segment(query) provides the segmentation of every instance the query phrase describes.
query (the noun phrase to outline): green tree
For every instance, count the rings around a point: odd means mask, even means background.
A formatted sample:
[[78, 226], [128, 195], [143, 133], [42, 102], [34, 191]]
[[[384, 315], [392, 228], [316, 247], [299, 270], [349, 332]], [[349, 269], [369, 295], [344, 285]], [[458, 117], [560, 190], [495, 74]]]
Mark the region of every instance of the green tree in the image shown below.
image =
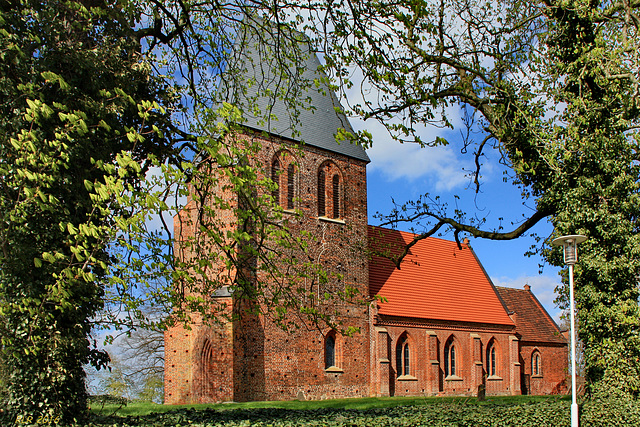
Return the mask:
[[117, 357], [111, 357], [110, 364], [107, 372], [105, 371], [99, 380], [98, 386], [102, 394], [114, 397], [123, 398], [130, 401], [134, 396], [135, 390], [135, 383], [133, 378], [128, 374], [126, 365], [122, 363]]
[[159, 104], [170, 105], [172, 101], [166, 84], [152, 76], [149, 66], [140, 55], [140, 45], [134, 35], [132, 17], [116, 2], [97, 3], [66, 1], [1, 2], [0, 23], [0, 176], [0, 314], [4, 361], [9, 369], [8, 404], [14, 413], [32, 416], [49, 415], [68, 422], [81, 415], [86, 407], [83, 364], [106, 365], [107, 355], [89, 343], [92, 320], [102, 307], [104, 290], [101, 283], [110, 262], [106, 244], [113, 235], [114, 218], [125, 213], [113, 197], [128, 183], [135, 185], [151, 163], [147, 160], [154, 153], [165, 157], [172, 149], [157, 127], [165, 116]]
[[[639, 26], [638, 5], [632, 2], [605, 2], [574, 0], [532, 2], [450, 1], [407, 1], [351, 2], [340, 0], [314, 3], [312, 9], [327, 11], [316, 22], [333, 31], [317, 35], [326, 53], [327, 68], [342, 86], [350, 87], [349, 70], [356, 67], [363, 72], [363, 102], [350, 107], [363, 118], [382, 121], [398, 140], [432, 146], [448, 143], [443, 138], [423, 142], [418, 131], [425, 125], [453, 127], [450, 115], [462, 111], [465, 136], [463, 150], [474, 156], [476, 191], [480, 190], [481, 168], [490, 149], [496, 150], [498, 159], [512, 171], [508, 178], [521, 189], [524, 198], [534, 202], [535, 212], [509, 229], [483, 229], [483, 219], [453, 211], [429, 195], [399, 207], [386, 218], [387, 224], [412, 223], [420, 232], [415, 241], [451, 228], [457, 241], [461, 233], [496, 240], [516, 239], [545, 218], [556, 227], [552, 237], [565, 234], [586, 234], [590, 240], [581, 247], [581, 260], [576, 272], [578, 314], [588, 382], [591, 391], [638, 396], [640, 359], [638, 292], [640, 265], [637, 219], [640, 213], [639, 192], [638, 124]], [[563, 265], [558, 251], [545, 246], [544, 257], [554, 265]], [[320, 25], [307, 25], [312, 30]]]
[[[207, 296], [226, 284], [241, 290], [255, 308], [273, 316], [284, 326], [291, 325], [286, 312], [296, 311], [304, 320], [331, 320], [300, 296], [300, 280], [326, 280], [326, 276], [311, 260], [292, 261], [283, 272], [274, 254], [279, 250], [305, 254], [308, 243], [301, 235], [292, 235], [269, 194], [275, 185], [258, 166], [247, 161], [260, 146], [236, 141], [237, 122], [242, 122], [239, 110], [221, 103], [230, 89], [242, 93], [251, 82], [241, 80], [243, 64], [227, 60], [244, 46], [236, 43], [241, 27], [254, 29], [285, 83], [269, 94], [287, 101], [292, 110], [305, 107], [302, 90], [317, 82], [293, 83], [300, 75], [301, 36], [276, 23], [284, 16], [278, 4], [234, 1], [223, 6], [190, 1], [162, 2], [60, 0], [47, 2], [21, 0], [0, 2], [0, 302], [3, 360], [9, 374], [6, 403], [11, 417], [48, 415], [69, 424], [86, 413], [85, 363], [101, 368], [108, 364], [108, 355], [89, 337], [95, 327], [162, 327], [144, 316], [146, 305], [177, 307], [169, 321], [189, 320], [188, 313], [198, 312], [215, 321]], [[174, 258], [165, 218], [160, 214], [161, 227], [153, 227], [150, 221], [160, 212], [173, 209], [168, 201], [189, 195], [200, 204], [198, 237], [181, 245], [192, 249], [192, 257]], [[216, 211], [230, 210], [241, 225], [233, 231], [217, 226]], [[275, 294], [253, 278], [258, 267], [264, 276], [283, 285]], [[216, 196], [221, 189], [234, 194], [234, 202]], [[216, 274], [221, 266], [234, 275]]]

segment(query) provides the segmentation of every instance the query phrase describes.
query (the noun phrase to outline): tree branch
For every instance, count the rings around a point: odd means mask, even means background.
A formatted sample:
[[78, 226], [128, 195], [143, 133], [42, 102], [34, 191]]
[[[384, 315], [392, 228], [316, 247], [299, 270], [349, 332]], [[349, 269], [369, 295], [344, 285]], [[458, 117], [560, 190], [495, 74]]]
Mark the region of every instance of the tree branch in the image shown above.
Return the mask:
[[[445, 226], [451, 227], [454, 231], [454, 237], [459, 249], [463, 249], [459, 239], [459, 233], [464, 232], [468, 233], [475, 237], [485, 238], [491, 240], [512, 240], [521, 236], [543, 219], [551, 215], [552, 211], [542, 210], [538, 210], [524, 222], [514, 230], [507, 232], [501, 232], [482, 230], [474, 226], [462, 223], [451, 218], [445, 217], [440, 217], [435, 214], [427, 212], [423, 212], [405, 220], [410, 222], [422, 217], [427, 216], [436, 219], [437, 223], [429, 230], [415, 236], [411, 242], [406, 245], [401, 253], [398, 257], [392, 258], [388, 257], [395, 265], [397, 269], [401, 269], [401, 263], [412, 247], [420, 241], [432, 236]], [[395, 220], [385, 223], [387, 224], [397, 222], [401, 220]]]

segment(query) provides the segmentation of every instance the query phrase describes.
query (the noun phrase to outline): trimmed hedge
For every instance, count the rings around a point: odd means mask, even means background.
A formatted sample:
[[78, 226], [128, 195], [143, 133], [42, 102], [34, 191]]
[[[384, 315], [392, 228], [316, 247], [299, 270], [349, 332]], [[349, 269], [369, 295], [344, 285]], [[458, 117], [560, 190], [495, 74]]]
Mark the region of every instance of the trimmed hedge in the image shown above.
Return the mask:
[[[91, 422], [84, 425], [99, 427], [103, 426], [124, 427], [142, 426], [171, 427], [185, 426], [196, 427], [215, 427], [220, 426], [241, 427], [256, 426], [261, 427], [321, 426], [336, 427], [377, 427], [416, 426], [443, 427], [458, 426], [479, 427], [483, 426], [492, 427], [510, 426], [517, 427], [561, 427], [570, 425], [570, 402], [566, 400], [550, 400], [539, 403], [511, 404], [485, 404], [479, 405], [474, 402], [462, 403], [431, 403], [427, 405], [403, 406], [362, 410], [340, 409], [298, 410], [278, 409], [244, 409], [240, 410], [184, 409], [141, 416], [99, 418], [94, 415]], [[605, 400], [584, 402], [581, 406], [581, 426], [640, 426], [640, 407], [637, 401]]]

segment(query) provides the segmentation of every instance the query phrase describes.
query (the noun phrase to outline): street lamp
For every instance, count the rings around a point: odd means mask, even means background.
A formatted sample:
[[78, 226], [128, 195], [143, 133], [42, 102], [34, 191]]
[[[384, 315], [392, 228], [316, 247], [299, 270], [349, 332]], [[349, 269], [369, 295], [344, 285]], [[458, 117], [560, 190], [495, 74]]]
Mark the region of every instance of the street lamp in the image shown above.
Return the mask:
[[573, 267], [577, 260], [577, 244], [584, 242], [588, 238], [583, 235], [569, 235], [556, 238], [551, 242], [555, 246], [563, 246], [564, 263], [569, 266], [570, 294], [570, 311], [571, 333], [571, 360], [572, 382], [571, 427], [578, 427], [578, 412], [576, 386], [576, 354], [575, 321], [574, 295], [573, 272]]

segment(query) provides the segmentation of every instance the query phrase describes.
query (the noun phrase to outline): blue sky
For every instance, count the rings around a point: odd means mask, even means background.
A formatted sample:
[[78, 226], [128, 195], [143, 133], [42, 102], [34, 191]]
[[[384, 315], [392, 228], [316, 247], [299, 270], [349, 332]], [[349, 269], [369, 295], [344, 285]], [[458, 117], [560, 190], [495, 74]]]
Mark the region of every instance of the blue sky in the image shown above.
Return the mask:
[[[393, 208], [392, 198], [398, 203], [414, 199], [426, 193], [435, 196], [464, 209], [469, 213], [488, 218], [486, 229], [499, 224], [499, 218], [505, 218], [502, 222], [506, 231], [515, 228], [511, 223], [531, 214], [532, 210], [524, 205], [519, 189], [510, 183], [503, 182], [503, 168], [497, 162], [495, 156], [486, 159], [483, 167], [481, 192], [477, 196], [465, 170], [474, 167], [471, 154], [461, 155], [461, 138], [453, 131], [444, 131], [440, 129], [424, 129], [421, 133], [428, 140], [436, 135], [445, 137], [451, 142], [447, 147], [421, 148], [415, 144], [401, 144], [392, 140], [385, 129], [377, 123], [363, 122], [351, 117], [351, 124], [357, 129], [368, 129], [373, 135], [373, 147], [368, 150], [371, 161], [368, 167], [368, 208], [370, 224], [377, 225], [381, 221], [373, 217], [376, 212], [387, 213]], [[537, 242], [531, 237], [523, 237], [514, 241], [493, 241], [472, 237], [471, 245], [495, 285], [522, 289], [528, 283], [536, 296], [558, 323], [561, 312], [555, 305], [555, 288], [560, 282], [557, 268], [548, 265], [540, 266], [543, 261], [539, 255], [528, 257], [524, 254]], [[546, 222], [538, 224], [532, 231], [545, 238], [552, 232], [552, 226]], [[443, 238], [453, 239], [452, 233]], [[409, 226], [398, 226], [405, 231]], [[460, 197], [456, 202], [454, 195]]]

